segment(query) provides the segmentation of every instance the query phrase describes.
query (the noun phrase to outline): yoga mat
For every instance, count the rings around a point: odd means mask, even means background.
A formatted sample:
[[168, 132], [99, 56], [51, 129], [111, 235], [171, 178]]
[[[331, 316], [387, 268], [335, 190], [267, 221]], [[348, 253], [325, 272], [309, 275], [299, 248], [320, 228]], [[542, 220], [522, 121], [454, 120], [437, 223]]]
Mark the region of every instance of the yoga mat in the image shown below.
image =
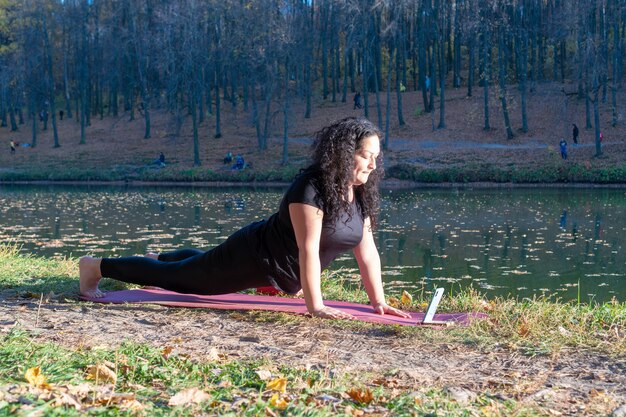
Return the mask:
[[[81, 299], [94, 302], [120, 304], [124, 303], [139, 304], [146, 303], [174, 307], [203, 308], [230, 310], [261, 310], [301, 314], [308, 314], [303, 298], [293, 298], [235, 293], [220, 295], [206, 295], [184, 294], [164, 290], [150, 289], [134, 289], [110, 292], [101, 298], [92, 298], [81, 296]], [[343, 310], [353, 315], [359, 320], [372, 323], [412, 326], [421, 325], [425, 313], [412, 312], [410, 320], [403, 318], [386, 314], [380, 315], [373, 312], [372, 306], [349, 302], [325, 300], [325, 305]], [[483, 313], [446, 313], [444, 314], [435, 314], [434, 320], [450, 322], [454, 324], [467, 325], [473, 319], [487, 317]]]

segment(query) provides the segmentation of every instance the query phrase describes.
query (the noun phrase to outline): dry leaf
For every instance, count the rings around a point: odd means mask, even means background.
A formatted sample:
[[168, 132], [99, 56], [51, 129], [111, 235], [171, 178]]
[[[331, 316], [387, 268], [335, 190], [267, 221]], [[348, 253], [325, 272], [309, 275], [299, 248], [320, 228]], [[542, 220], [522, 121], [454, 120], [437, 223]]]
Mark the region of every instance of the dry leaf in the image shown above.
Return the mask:
[[359, 417], [364, 415], [364, 411], [353, 407], [349, 405], [347, 406], [346, 406], [344, 410], [344, 414], [349, 415], [356, 417]]
[[214, 347], [212, 347], [208, 353], [206, 357], [206, 360], [210, 362], [215, 362], [226, 359], [226, 355], [222, 353], [221, 353]]
[[362, 404], [369, 404], [374, 400], [372, 392], [367, 387], [364, 391], [362, 388], [352, 388], [351, 390], [346, 392], [348, 396], [356, 402]]
[[256, 372], [256, 373], [262, 381], [264, 381], [268, 380], [272, 377], [272, 373], [268, 370], [261, 369], [254, 372]]
[[399, 386], [400, 385], [399, 381], [395, 378], [390, 378], [380, 377], [371, 382], [375, 385], [382, 386], [390, 388], [394, 388]]
[[526, 337], [530, 332], [530, 329], [528, 325], [525, 323], [521, 323], [518, 330], [518, 334], [522, 337]]
[[210, 399], [210, 395], [203, 391], [196, 388], [191, 388], [180, 391], [169, 399], [168, 405], [173, 406], [183, 406], [191, 404], [197, 404]]
[[280, 398], [278, 393], [274, 393], [276, 394], [273, 394], [269, 401], [270, 405], [275, 408], [282, 410], [286, 409], [288, 405], [287, 401], [281, 396], [280, 395]]
[[162, 348], [161, 356], [162, 354], [163, 358], [168, 359], [170, 355], [173, 351], [174, 350], [173, 348], [169, 346], [166, 346]]
[[101, 363], [97, 365], [91, 365], [87, 367], [86, 374], [87, 372], [86, 379], [91, 379], [96, 381], [96, 383], [101, 382], [106, 383], [110, 383], [115, 384], [117, 380], [117, 376], [115, 372], [111, 369], [104, 363]]
[[64, 392], [60, 392], [55, 396], [54, 407], [68, 406], [76, 408], [75, 409], [81, 411], [82, 405], [73, 395]]
[[25, 376], [26, 380], [32, 385], [39, 388], [45, 389], [49, 389], [52, 387], [46, 383], [46, 378], [41, 372], [40, 367], [37, 366], [29, 369], [26, 371]]
[[413, 299], [411, 294], [409, 294], [405, 289], [402, 293], [401, 298], [401, 302], [403, 306], [410, 306], [412, 303]]
[[286, 392], [286, 382], [287, 384], [286, 378], [277, 378], [267, 383], [266, 388], [267, 390], [271, 390], [283, 392], [283, 393]]
[[400, 307], [400, 300], [394, 297], [389, 297], [387, 300], [388, 305], [392, 307], [396, 308]]

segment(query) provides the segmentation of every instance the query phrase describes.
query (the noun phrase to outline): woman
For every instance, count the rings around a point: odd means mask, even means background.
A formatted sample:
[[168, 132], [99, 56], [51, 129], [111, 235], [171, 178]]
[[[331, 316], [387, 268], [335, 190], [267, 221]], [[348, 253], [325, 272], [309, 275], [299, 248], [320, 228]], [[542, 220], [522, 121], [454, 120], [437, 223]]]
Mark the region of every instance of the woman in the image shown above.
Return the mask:
[[363, 283], [374, 311], [379, 314], [389, 314], [409, 318], [408, 314], [386, 304], [382, 285], [380, 260], [372, 233], [379, 207], [378, 185], [383, 169], [375, 169], [380, 154], [380, 131], [366, 119], [348, 118], [336, 122], [318, 132], [313, 147], [313, 163], [296, 178], [282, 199], [278, 212], [267, 220], [254, 223], [236, 232], [220, 245], [206, 252], [189, 249], [143, 257], [103, 258], [82, 257], [80, 261], [80, 293], [89, 297], [103, 297], [97, 285], [103, 276], [135, 284], [159, 287], [182, 293], [209, 294], [221, 294], [270, 285], [287, 293], [294, 294], [302, 289], [308, 311], [313, 316], [327, 318], [354, 319], [352, 315], [324, 305], [320, 285], [321, 271], [343, 252], [352, 250], [359, 266]]

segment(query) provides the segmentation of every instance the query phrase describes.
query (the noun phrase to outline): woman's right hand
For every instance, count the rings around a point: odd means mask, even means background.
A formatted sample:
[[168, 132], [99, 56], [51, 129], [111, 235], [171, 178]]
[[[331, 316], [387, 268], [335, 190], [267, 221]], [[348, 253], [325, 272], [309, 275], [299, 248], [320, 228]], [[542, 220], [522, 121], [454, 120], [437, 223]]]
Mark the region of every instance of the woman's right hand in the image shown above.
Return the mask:
[[350, 314], [338, 309], [326, 306], [321, 309], [313, 312], [310, 314], [315, 317], [330, 319], [356, 320], [356, 317]]

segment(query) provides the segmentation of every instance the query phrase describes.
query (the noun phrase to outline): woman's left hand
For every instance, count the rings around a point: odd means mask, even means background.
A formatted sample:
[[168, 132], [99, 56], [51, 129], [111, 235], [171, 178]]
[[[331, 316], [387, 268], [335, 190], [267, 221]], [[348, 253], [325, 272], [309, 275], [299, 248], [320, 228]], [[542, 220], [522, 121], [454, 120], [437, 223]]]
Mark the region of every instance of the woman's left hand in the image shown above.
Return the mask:
[[373, 306], [376, 313], [382, 315], [387, 314], [396, 316], [404, 318], [411, 318], [411, 315], [408, 313], [390, 306], [385, 303], [380, 303], [380, 304]]

